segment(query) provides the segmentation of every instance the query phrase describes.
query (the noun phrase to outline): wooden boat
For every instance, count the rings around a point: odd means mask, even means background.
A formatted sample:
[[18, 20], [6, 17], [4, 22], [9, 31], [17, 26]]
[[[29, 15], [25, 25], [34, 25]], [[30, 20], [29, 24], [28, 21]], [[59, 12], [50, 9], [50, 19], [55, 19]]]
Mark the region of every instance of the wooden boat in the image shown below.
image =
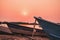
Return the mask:
[[60, 40], [60, 25], [54, 23], [43, 19], [41, 18], [34, 17], [38, 22], [39, 24], [47, 34], [49, 36], [50, 40]]
[[[26, 27], [21, 25], [18, 25], [13, 23], [5, 22], [13, 33], [14, 34], [21, 34], [32, 35], [33, 29], [33, 28]], [[34, 35], [37, 36], [46, 36], [45, 32], [42, 30], [36, 29], [36, 31]]]

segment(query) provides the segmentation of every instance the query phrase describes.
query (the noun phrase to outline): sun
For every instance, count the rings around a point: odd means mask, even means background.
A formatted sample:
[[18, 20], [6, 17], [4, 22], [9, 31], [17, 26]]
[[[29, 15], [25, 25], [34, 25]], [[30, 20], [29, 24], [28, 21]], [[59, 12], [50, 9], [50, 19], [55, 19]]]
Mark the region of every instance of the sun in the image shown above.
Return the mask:
[[29, 13], [25, 11], [24, 10], [22, 14], [25, 16], [29, 15], [27, 14]]
[[22, 10], [22, 15], [24, 16], [28, 16], [28, 10], [24, 9], [26, 10]]

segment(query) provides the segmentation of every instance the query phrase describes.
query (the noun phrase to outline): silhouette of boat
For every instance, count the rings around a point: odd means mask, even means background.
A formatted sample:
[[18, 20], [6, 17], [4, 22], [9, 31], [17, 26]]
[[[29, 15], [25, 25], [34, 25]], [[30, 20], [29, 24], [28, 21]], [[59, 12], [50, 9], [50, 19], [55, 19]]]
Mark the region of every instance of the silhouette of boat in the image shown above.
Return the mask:
[[34, 17], [38, 22], [39, 24], [47, 34], [49, 36], [50, 40], [60, 40], [60, 25], [56, 24], [52, 22], [47, 21], [41, 18]]
[[[21, 34], [32, 35], [33, 29], [34, 28], [25, 27], [27, 26], [18, 25], [13, 23], [5, 22], [13, 33], [14, 34]], [[37, 29], [36, 30], [36, 31], [34, 35], [37, 36], [46, 36], [45, 32], [43, 30]]]

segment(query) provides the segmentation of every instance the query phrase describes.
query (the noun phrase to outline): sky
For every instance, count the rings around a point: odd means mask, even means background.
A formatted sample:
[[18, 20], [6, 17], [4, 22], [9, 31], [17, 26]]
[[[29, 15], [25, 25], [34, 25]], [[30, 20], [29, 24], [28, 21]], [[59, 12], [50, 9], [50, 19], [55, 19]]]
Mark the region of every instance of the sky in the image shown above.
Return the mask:
[[0, 21], [12, 21], [16, 22], [14, 21], [18, 22], [16, 21], [25, 22], [34, 22], [34, 17], [33, 19], [34, 16], [41, 17], [44, 19], [54, 22], [60, 23], [60, 0], [0, 0]]

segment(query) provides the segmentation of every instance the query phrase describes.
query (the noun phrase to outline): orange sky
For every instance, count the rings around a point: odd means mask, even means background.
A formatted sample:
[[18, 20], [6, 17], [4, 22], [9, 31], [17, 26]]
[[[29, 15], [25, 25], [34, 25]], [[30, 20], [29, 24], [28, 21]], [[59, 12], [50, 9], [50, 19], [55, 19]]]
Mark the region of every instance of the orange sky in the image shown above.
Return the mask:
[[34, 22], [34, 18], [32, 17], [36, 16], [40, 16], [45, 19], [51, 21], [56, 22], [60, 22], [60, 0], [0, 0], [0, 5], [1, 3], [0, 8], [0, 21], [21, 21], [30, 22]]

